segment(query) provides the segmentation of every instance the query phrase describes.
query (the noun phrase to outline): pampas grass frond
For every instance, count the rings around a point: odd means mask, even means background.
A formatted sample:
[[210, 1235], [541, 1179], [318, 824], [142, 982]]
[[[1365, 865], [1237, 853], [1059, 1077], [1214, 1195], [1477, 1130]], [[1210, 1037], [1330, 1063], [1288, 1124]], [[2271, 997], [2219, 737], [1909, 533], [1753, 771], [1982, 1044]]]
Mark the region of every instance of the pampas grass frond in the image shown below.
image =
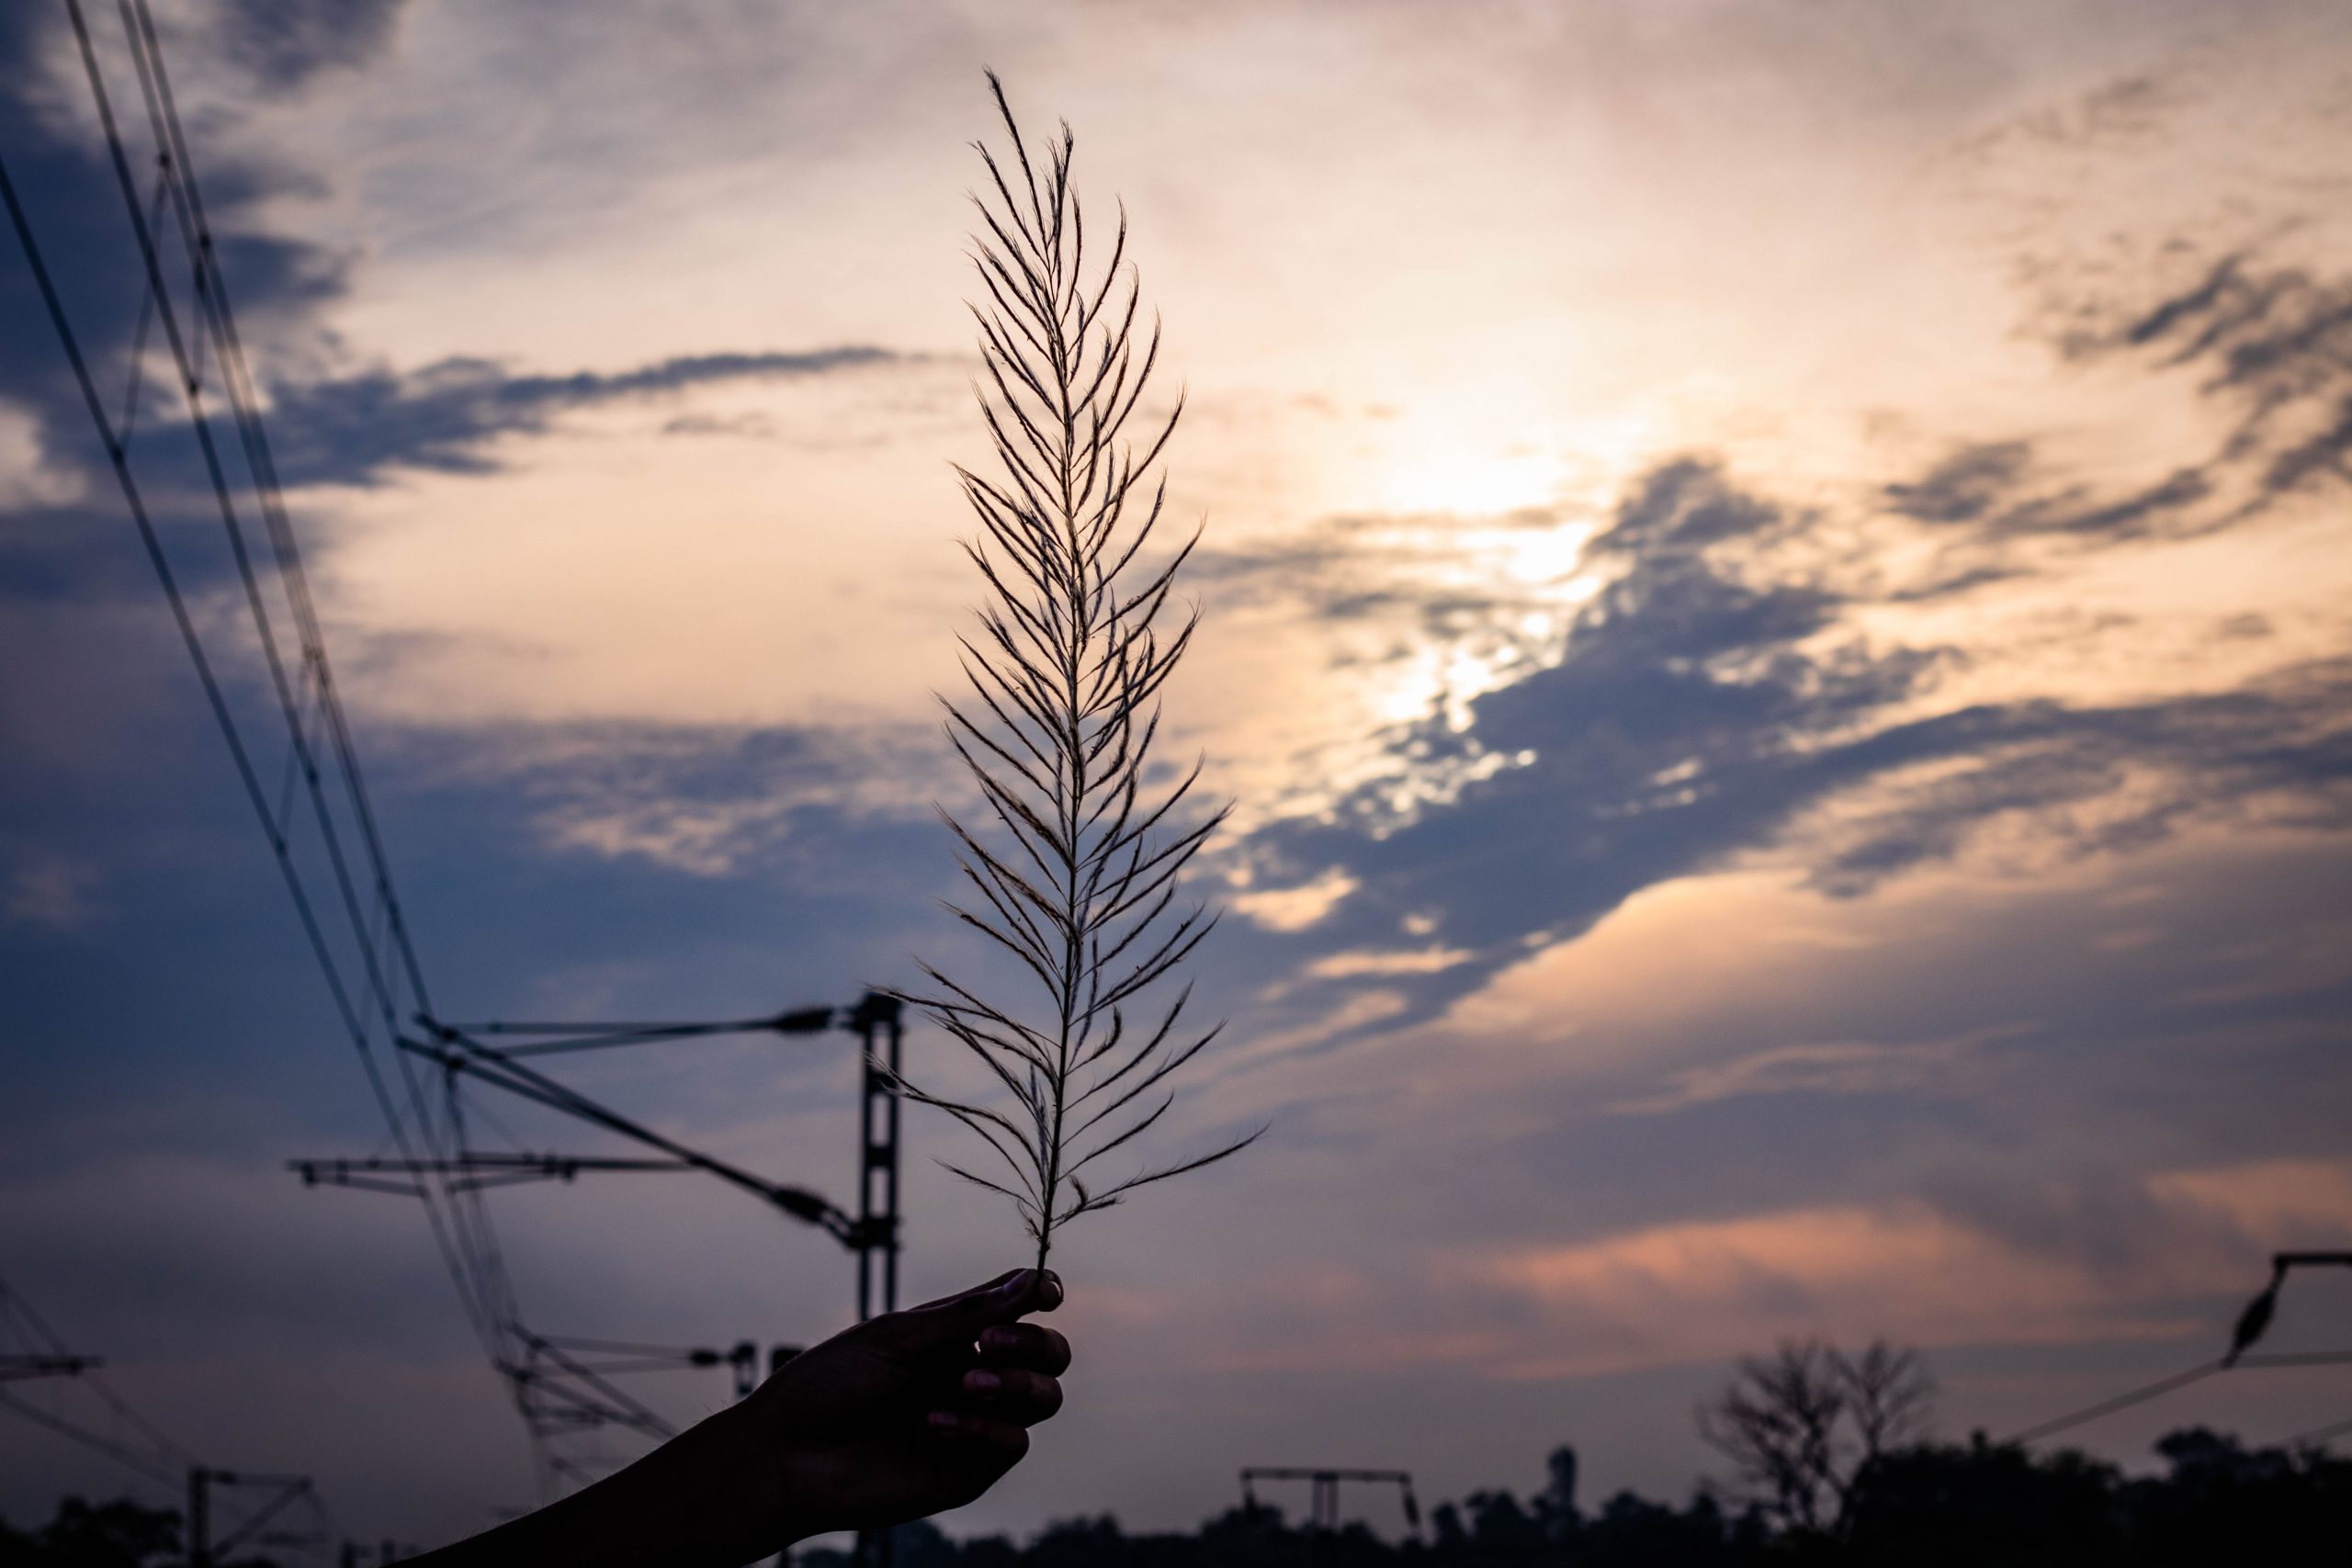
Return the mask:
[[1089, 268], [1081, 206], [1069, 180], [1074, 142], [1067, 123], [1035, 159], [992, 72], [988, 80], [1011, 142], [1009, 159], [976, 143], [989, 177], [973, 257], [985, 294], [973, 304], [986, 378], [975, 387], [998, 465], [993, 474], [957, 470], [980, 531], [965, 547], [989, 591], [977, 636], [961, 638], [968, 695], [944, 701], [946, 732], [986, 806], [970, 823], [942, 811], [957, 842], [967, 896], [949, 910], [1011, 956], [1028, 1005], [1012, 1005], [924, 964], [933, 993], [906, 998], [984, 1064], [1003, 1096], [991, 1105], [949, 1099], [900, 1080], [909, 1097], [952, 1115], [987, 1145], [985, 1169], [946, 1168], [1014, 1202], [1045, 1262], [1057, 1228], [1141, 1187], [1228, 1157], [1257, 1134], [1172, 1165], [1110, 1177], [1097, 1165], [1150, 1130], [1174, 1103], [1167, 1080], [1218, 1035], [1222, 1023], [1194, 1032], [1183, 1024], [1190, 986], [1165, 997], [1170, 980], [1216, 920], [1205, 907], [1179, 904], [1179, 875], [1227, 812], [1190, 810], [1199, 762], [1162, 791], [1146, 788], [1164, 685], [1193, 638], [1199, 611], [1170, 606], [1174, 578], [1199, 535], [1163, 553], [1149, 548], [1165, 506], [1166, 477], [1155, 469], [1182, 410], [1134, 422], [1159, 358], [1159, 323], [1138, 334], [1139, 283], [1127, 257], [1125, 208], [1100, 265]]

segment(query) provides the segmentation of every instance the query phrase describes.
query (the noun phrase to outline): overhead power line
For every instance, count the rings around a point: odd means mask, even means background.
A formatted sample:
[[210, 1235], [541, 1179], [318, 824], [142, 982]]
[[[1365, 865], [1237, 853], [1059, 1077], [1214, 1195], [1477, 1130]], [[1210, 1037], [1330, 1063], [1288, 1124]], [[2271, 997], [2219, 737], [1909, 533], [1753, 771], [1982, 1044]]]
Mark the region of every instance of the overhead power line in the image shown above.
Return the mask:
[[[519, 1181], [572, 1179], [584, 1171], [698, 1169], [756, 1193], [795, 1218], [823, 1228], [859, 1257], [859, 1315], [896, 1303], [899, 1021], [890, 998], [870, 996], [854, 1009], [811, 1009], [722, 1022], [492, 1023], [461, 1029], [438, 1024], [328, 653], [149, 1], [116, 0], [124, 47], [135, 73], [153, 156], [153, 193], [143, 192], [83, 0], [63, 0], [142, 279], [118, 417], [110, 409], [17, 186], [0, 159], [0, 192], [44, 307], [239, 781], [258, 821], [340, 1026], [358, 1059], [392, 1147], [367, 1158], [295, 1162], [306, 1182], [391, 1190], [424, 1201], [432, 1236], [474, 1333], [511, 1391], [545, 1465], [553, 1438], [624, 1405], [548, 1370], [549, 1341], [526, 1329], [483, 1191]], [[803, 1034], [838, 1028], [859, 1033], [867, 1048], [860, 1148], [861, 1196], [855, 1215], [807, 1190], [768, 1180], [660, 1134], [523, 1064], [526, 1057], [746, 1032]], [[261, 705], [277, 715], [254, 726], [240, 721], [241, 693], [195, 609], [131, 462], [141, 404], [150, 333], [161, 335], [259, 658]], [[660, 1152], [662, 1159], [486, 1151], [473, 1143], [468, 1089], [492, 1086]], [[273, 769], [254, 731], [282, 729], [283, 762]], [[228, 416], [221, 432], [209, 405], [216, 393]], [[423, 1040], [404, 1032], [412, 1016], [424, 1023]], [[175, 297], [174, 276], [185, 276], [186, 306]]]
[[2289, 1446], [2301, 1447], [2323, 1444], [2347, 1434], [2352, 1434], [2352, 1418], [2335, 1422], [2298, 1434], [2288, 1440]]
[[2030, 1444], [2184, 1388], [2225, 1369], [2219, 1359], [2200, 1364], [2143, 1386], [2019, 1431], [2004, 1441], [2018, 1445]]
[[0, 1391], [0, 1407], [17, 1416], [32, 1422], [109, 1459], [158, 1485], [168, 1488], [179, 1485], [182, 1473], [157, 1461], [153, 1455], [106, 1437], [90, 1428], [21, 1400], [5, 1391]]
[[[161, 326], [286, 733], [286, 764], [276, 804], [166, 550], [132, 466], [129, 425], [114, 425], [15, 183], [0, 162], [0, 192], [40, 294], [248, 801], [259, 821], [312, 955], [397, 1149], [409, 1160], [447, 1159], [462, 1119], [449, 1089], [436, 1111], [418, 1069], [396, 1050], [389, 1074], [378, 1048], [390, 1045], [403, 1012], [430, 999], [376, 825], [285, 507], [164, 62], [145, 0], [119, 0], [124, 39], [137, 68], [153, 140], [158, 186], [153, 210], [175, 214], [193, 299], [193, 321], [185, 326], [166, 279], [162, 234], [140, 197], [83, 5], [64, 0], [144, 278], [126, 411], [136, 411], [138, 363], [150, 320]], [[495, 1364], [508, 1362], [503, 1326], [516, 1315], [497, 1238], [475, 1192], [445, 1179], [425, 1196], [430, 1227], [473, 1328]], [[284, 656], [232, 492], [234, 486], [205, 404], [207, 344], [236, 424], [247, 476], [271, 541], [270, 559], [300, 646], [299, 661]], [[324, 898], [314, 893], [296, 852], [297, 785], [332, 875]], [[343, 958], [330, 929], [336, 909], [352, 960]], [[326, 785], [330, 772], [340, 784], [340, 812]]]
[[[249, 802], [256, 813], [313, 955], [394, 1140], [407, 1153], [439, 1143], [418, 1082], [401, 1064], [412, 1113], [402, 1115], [376, 1053], [372, 1011], [389, 1032], [401, 1007], [378, 942], [387, 933], [400, 947], [412, 992], [424, 995], [399, 902], [372, 824], [322, 645], [317, 638], [297, 548], [284, 520], [225, 291], [144, 0], [120, 4], [125, 39], [139, 70], [155, 146], [159, 193], [179, 217], [197, 312], [196, 332], [185, 332], [166, 278], [161, 243], [131, 175], [130, 159], [81, 0], [64, 1], [145, 278], [141, 310], [161, 325], [288, 734], [288, 778], [301, 783], [335, 884], [328, 906], [340, 905], [363, 971], [356, 982], [337, 958], [326, 915], [296, 859], [291, 811], [272, 807], [252, 745], [247, 741], [155, 527], [131, 465], [129, 441], [113, 427], [13, 181], [6, 184], [6, 206], [47, 310]], [[297, 702], [231, 491], [233, 487], [204, 403], [204, 347], [209, 341], [245, 443], [250, 477], [273, 536], [279, 584], [302, 629], [303, 697]], [[495, 1254], [467, 1245], [472, 1232], [435, 1204], [431, 1216], [435, 1240], [485, 1344], [506, 1295]], [[336, 764], [351, 810], [360, 818], [373, 899], [362, 896], [309, 732], [322, 722], [337, 736]]]
[[74, 1386], [98, 1401], [118, 1428], [136, 1435], [141, 1446], [135, 1448], [78, 1427], [70, 1421], [14, 1399], [6, 1400], [11, 1409], [127, 1463], [179, 1472], [194, 1462], [193, 1457], [129, 1403], [98, 1371], [99, 1358], [76, 1353], [20, 1293], [0, 1280], [0, 1329], [6, 1329], [9, 1344], [30, 1346], [33, 1359], [83, 1364], [72, 1374]]
[[[0, 1409], [105, 1458], [156, 1487], [187, 1499], [191, 1562], [207, 1561], [210, 1487], [266, 1481], [275, 1489], [294, 1488], [247, 1506], [225, 1520], [230, 1533], [211, 1547], [221, 1554], [243, 1541], [303, 1549], [322, 1548], [342, 1534], [322, 1498], [308, 1478], [243, 1476], [202, 1464], [96, 1373], [99, 1359], [64, 1352], [65, 1341], [20, 1293], [0, 1281], [0, 1345], [35, 1347], [33, 1353], [0, 1352], [0, 1364], [53, 1363], [59, 1389], [96, 1400], [112, 1432], [0, 1388]], [[263, 1532], [272, 1520], [300, 1501], [316, 1518], [319, 1529], [307, 1533]]]
[[2352, 1350], [2241, 1355], [2234, 1362], [2223, 1359], [2208, 1361], [2143, 1386], [2018, 1432], [2004, 1440], [2012, 1444], [2030, 1444], [2180, 1390], [2218, 1373], [2237, 1369], [2284, 1368], [2352, 1364]]

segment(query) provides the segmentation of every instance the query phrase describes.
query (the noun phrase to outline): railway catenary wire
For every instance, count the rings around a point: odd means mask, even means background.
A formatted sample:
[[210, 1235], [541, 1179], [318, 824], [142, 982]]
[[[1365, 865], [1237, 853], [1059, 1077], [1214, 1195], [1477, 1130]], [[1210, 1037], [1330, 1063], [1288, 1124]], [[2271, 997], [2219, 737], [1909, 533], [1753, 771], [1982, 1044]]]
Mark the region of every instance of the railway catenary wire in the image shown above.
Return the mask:
[[[172, 1500], [189, 1495], [213, 1480], [237, 1485], [241, 1474], [208, 1466], [130, 1403], [99, 1371], [101, 1359], [77, 1353], [18, 1291], [0, 1280], [0, 1357], [38, 1364], [31, 1370], [62, 1395], [69, 1391], [94, 1400], [101, 1408], [100, 1425], [65, 1414], [63, 1397], [43, 1404], [28, 1394], [0, 1387], [0, 1410], [105, 1458]], [[273, 1477], [277, 1481], [300, 1482], [299, 1490], [219, 1509], [226, 1534], [219, 1544], [266, 1540], [276, 1545], [315, 1551], [345, 1538], [344, 1530], [314, 1484], [308, 1478]], [[275, 1517], [299, 1503], [312, 1517], [316, 1529], [297, 1536], [279, 1531], [266, 1537], [261, 1532]], [[17, 1357], [11, 1347], [32, 1346], [34, 1353]]]
[[[117, 0], [124, 42], [138, 77], [154, 153], [156, 186], [143, 202], [82, 0], [63, 0], [144, 276], [120, 422], [110, 418], [17, 190], [0, 158], [0, 194], [85, 404], [249, 803], [258, 818], [313, 957], [412, 1184], [474, 1334], [509, 1388], [530, 1432], [544, 1479], [572, 1472], [550, 1448], [557, 1437], [596, 1425], [608, 1405], [595, 1388], [567, 1389], [521, 1321], [498, 1235], [475, 1176], [459, 1066], [443, 1059], [435, 1075], [401, 1030], [403, 1017], [415, 1017], [446, 1049], [454, 1036], [436, 1028], [417, 949], [392, 877], [288, 514], [148, 0]], [[219, 663], [209, 651], [130, 462], [150, 325], [161, 328], [287, 739], [275, 807], [255, 749], [241, 727]], [[891, 1145], [886, 1238], [820, 1199], [731, 1171], [680, 1145], [682, 1160], [759, 1190], [859, 1251], [861, 1312], [877, 1253], [895, 1294], [896, 1149]], [[290, 655], [281, 639], [235, 498], [239, 487], [207, 406], [208, 355], [228, 410], [294, 643]], [[470, 1067], [502, 1088], [533, 1081], [537, 1102], [644, 1141], [641, 1130], [585, 1097], [503, 1061], [495, 1048], [468, 1041]], [[324, 896], [313, 891], [298, 856], [297, 785], [332, 882]], [[191, 318], [185, 325], [165, 273], [169, 214], [187, 268]], [[738, 1032], [741, 1026], [717, 1023], [666, 1033]], [[782, 1016], [801, 1024], [831, 1009]], [[870, 1169], [876, 1155], [870, 1135], [861, 1155]]]
[[[341, 707], [314, 621], [305, 622], [304, 700], [298, 705], [232, 493], [232, 482], [205, 404], [204, 346], [210, 342], [241, 429], [258, 429], [258, 412], [247, 406], [245, 383], [224, 368], [243, 360], [229, 333], [229, 312], [209, 233], [194, 221], [201, 205], [186, 156], [175, 153], [164, 107], [169, 82], [142, 47], [153, 37], [127, 3], [122, 7], [125, 41], [139, 62], [156, 142], [158, 200], [182, 216], [199, 333], [185, 332], [165, 276], [163, 245], [139, 197], [124, 140], [81, 0], [64, 2], [143, 272], [142, 310], [161, 325], [288, 734], [287, 775], [300, 781], [335, 884], [328, 909], [339, 903], [363, 973], [354, 977], [338, 957], [328, 912], [311, 890], [297, 858], [290, 791], [280, 790], [287, 809], [272, 809], [254, 750], [246, 740], [140, 491], [128, 440], [113, 430], [20, 202], [12, 191], [9, 209], [46, 305], [220, 731], [272, 851], [313, 954], [394, 1141], [405, 1149], [440, 1145], [416, 1078], [400, 1063], [413, 1113], [401, 1114], [376, 1046], [371, 1013], [390, 1026], [401, 1004], [370, 932], [377, 920], [364, 910], [309, 730], [309, 715], [338, 718]], [[445, 1203], [429, 1206], [434, 1233], [479, 1336], [494, 1325], [503, 1280], [495, 1254], [464, 1247]], [[375, 901], [390, 913], [383, 925], [404, 939], [406, 928], [379, 837], [365, 836]], [[290, 537], [277, 558], [281, 590], [296, 604], [308, 599]], [[364, 804], [355, 751], [342, 750], [335, 759], [347, 797]], [[249, 470], [256, 494], [271, 492], [271, 469]], [[138, 364], [125, 406], [136, 409]], [[264, 503], [265, 514], [282, 516], [282, 504]], [[411, 946], [409, 975], [422, 990]]]
[[2217, 1358], [2120, 1393], [2022, 1429], [2003, 1439], [2005, 1443], [2021, 1445], [2032, 1444], [2177, 1391], [2212, 1376], [2236, 1369], [2285, 1368], [2352, 1364], [2352, 1350], [2243, 1355], [2233, 1363]]

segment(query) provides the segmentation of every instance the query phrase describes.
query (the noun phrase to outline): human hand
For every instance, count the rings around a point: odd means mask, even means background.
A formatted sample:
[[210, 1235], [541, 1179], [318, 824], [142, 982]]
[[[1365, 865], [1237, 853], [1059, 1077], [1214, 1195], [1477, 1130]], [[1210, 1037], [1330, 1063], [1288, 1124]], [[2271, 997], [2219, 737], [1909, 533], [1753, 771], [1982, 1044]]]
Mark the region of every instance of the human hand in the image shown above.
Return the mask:
[[1053, 1416], [1063, 1401], [1057, 1376], [1070, 1365], [1069, 1343], [1051, 1327], [1018, 1321], [1028, 1313], [1053, 1311], [1064, 1297], [1053, 1272], [1023, 1269], [964, 1292], [862, 1323], [790, 1359], [742, 1407], [758, 1448], [774, 1457], [786, 1530], [793, 1540], [833, 1530], [898, 1524], [975, 1500], [1024, 1456], [1030, 1427]]

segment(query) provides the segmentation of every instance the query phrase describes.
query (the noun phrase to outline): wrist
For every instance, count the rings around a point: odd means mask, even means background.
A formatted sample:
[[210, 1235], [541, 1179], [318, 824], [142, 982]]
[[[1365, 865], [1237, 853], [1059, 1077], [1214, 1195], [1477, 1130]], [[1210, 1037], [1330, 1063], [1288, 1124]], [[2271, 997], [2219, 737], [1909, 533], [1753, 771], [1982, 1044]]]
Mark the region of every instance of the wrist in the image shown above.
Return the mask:
[[722, 1409], [686, 1433], [656, 1457], [676, 1460], [673, 1495], [686, 1503], [687, 1518], [677, 1521], [692, 1538], [707, 1543], [714, 1557], [739, 1563], [777, 1552], [815, 1532], [796, 1509], [776, 1443], [755, 1403]]

